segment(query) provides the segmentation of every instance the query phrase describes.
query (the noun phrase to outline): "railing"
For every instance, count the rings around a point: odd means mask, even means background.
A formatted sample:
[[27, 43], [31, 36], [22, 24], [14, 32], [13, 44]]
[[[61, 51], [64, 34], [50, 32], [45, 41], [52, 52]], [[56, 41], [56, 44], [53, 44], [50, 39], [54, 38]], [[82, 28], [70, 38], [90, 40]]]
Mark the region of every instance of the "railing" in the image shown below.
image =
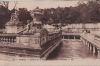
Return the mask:
[[65, 28], [64, 30], [63, 28], [63, 32], [72, 33], [82, 33], [87, 30], [92, 31], [100, 31], [100, 28]]
[[65, 40], [80, 40], [80, 33], [76, 33], [72, 32], [74, 33], [62, 32], [62, 39]]
[[84, 44], [85, 44], [93, 54], [95, 56], [99, 58], [100, 58], [100, 43], [95, 40], [95, 36], [90, 34], [83, 34], [81, 35], [81, 39], [83, 43]]
[[0, 34], [0, 42], [5, 43], [15, 43], [16, 42], [16, 38], [17, 34]]
[[22, 54], [31, 55], [29, 54], [35, 55], [39, 55], [40, 57], [44, 57], [46, 59], [49, 55], [54, 50], [60, 45], [61, 41], [61, 32], [57, 33], [55, 33], [49, 36], [47, 36], [49, 37], [45, 39], [48, 39], [44, 45], [44, 46], [41, 47], [40, 44], [41, 46], [40, 37], [41, 39], [40, 34], [41, 33], [37, 33], [33, 35], [34, 34], [29, 35], [31, 34], [14, 34], [8, 33], [10, 34], [6, 33], [0, 34], [0, 52], [5, 53], [17, 54], [24, 55]]

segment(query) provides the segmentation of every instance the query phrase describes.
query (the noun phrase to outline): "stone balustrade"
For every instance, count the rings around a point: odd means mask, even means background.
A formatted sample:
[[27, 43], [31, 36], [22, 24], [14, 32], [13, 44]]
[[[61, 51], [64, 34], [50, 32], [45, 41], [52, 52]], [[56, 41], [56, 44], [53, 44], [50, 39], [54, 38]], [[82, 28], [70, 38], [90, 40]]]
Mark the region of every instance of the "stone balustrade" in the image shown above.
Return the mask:
[[0, 34], [0, 42], [5, 43], [15, 43], [16, 41], [16, 36], [18, 35], [12, 34]]
[[83, 34], [82, 36], [81, 34], [81, 39], [83, 43], [84, 44], [85, 44], [93, 54], [95, 57], [100, 58], [100, 43], [97, 41], [96, 41], [94, 36], [89, 34]]
[[62, 39], [65, 40], [80, 40], [80, 33], [70, 33], [62, 32]]

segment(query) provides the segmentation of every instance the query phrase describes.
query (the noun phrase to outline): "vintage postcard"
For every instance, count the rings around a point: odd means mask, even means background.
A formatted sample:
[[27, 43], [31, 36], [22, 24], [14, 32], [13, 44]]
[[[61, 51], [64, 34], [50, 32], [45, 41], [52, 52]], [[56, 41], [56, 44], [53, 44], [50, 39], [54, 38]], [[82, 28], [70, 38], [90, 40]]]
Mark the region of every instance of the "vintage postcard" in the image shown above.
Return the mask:
[[91, 66], [91, 65], [95, 66], [100, 65], [99, 60], [100, 62], [100, 0], [0, 0], [0, 66]]

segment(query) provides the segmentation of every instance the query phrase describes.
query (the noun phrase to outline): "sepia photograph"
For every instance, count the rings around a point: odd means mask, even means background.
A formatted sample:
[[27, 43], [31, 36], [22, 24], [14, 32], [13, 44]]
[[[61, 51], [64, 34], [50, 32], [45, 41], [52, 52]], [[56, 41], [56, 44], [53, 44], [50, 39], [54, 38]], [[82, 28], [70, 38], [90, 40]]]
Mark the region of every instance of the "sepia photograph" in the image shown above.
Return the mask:
[[[76, 64], [72, 64], [76, 66], [77, 65], [81, 62], [81, 63], [84, 61], [88, 63], [90, 62], [88, 61], [92, 61], [91, 64], [95, 62], [99, 62], [100, 60], [100, 0], [0, 0], [0, 66], [12, 66], [10, 65], [19, 66], [57, 66], [55, 65], [64, 66], [68, 66], [74, 62]], [[69, 62], [70, 60], [70, 63], [66, 63]], [[80, 62], [75, 62], [78, 61]]]

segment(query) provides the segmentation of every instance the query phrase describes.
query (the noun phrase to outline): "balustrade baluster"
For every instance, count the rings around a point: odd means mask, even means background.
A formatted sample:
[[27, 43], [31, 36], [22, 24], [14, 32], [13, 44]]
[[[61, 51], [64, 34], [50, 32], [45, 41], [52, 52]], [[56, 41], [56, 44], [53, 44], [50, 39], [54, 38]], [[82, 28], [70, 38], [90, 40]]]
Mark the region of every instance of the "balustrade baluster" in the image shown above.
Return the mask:
[[8, 42], [10, 42], [9, 37], [8, 38]]
[[11, 44], [12, 42], [13, 44], [12, 40], [12, 36], [10, 39]]
[[100, 49], [98, 52], [98, 57], [100, 60]]
[[5, 42], [5, 37], [3, 37], [3, 42]]
[[12, 42], [14, 42], [14, 38], [12, 36]]
[[9, 37], [7, 37], [7, 42], [9, 42]]
[[88, 46], [90, 50], [90, 42], [88, 42]]
[[3, 43], [4, 41], [4, 36], [2, 39]]
[[12, 44], [14, 41], [13, 40], [13, 36], [11, 40], [12, 40]]
[[8, 36], [6, 39], [6, 42], [8, 42]]
[[10, 37], [10, 43], [12, 43], [12, 37]]
[[8, 37], [5, 37], [5, 43], [7, 38]]
[[1, 41], [1, 36], [0, 38], [0, 43]]
[[9, 41], [11, 44], [11, 37], [9, 37]]
[[8, 37], [5, 37], [5, 41], [6, 43], [6, 38]]
[[13, 40], [14, 38], [14, 42], [16, 42], [16, 38], [14, 36]]
[[90, 42], [88, 42], [88, 45], [90, 51]]
[[93, 54], [93, 45], [91, 43], [91, 50]]
[[97, 58], [98, 54], [98, 50], [95, 46], [95, 55]]

